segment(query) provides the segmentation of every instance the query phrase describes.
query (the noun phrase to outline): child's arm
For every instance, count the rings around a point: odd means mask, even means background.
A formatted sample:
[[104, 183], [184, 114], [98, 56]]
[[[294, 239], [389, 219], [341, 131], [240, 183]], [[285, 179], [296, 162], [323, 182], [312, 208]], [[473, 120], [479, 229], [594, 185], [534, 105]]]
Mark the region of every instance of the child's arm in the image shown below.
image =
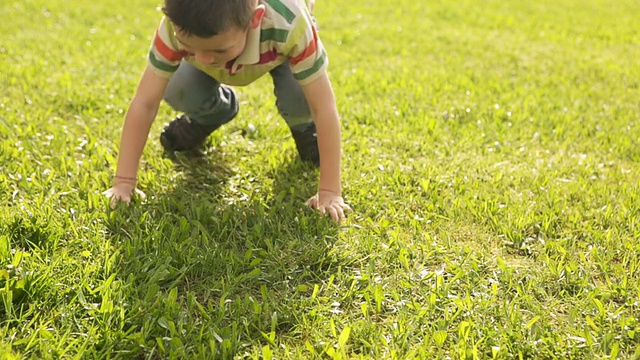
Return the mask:
[[152, 124], [154, 120], [168, 82], [168, 80], [156, 74], [151, 68], [147, 68], [143, 74], [134, 97], [126, 114], [122, 133], [117, 168], [112, 187], [104, 193], [111, 198], [111, 205], [114, 206], [116, 201], [120, 200], [129, 203], [136, 184], [138, 165]]
[[302, 87], [311, 111], [313, 120], [316, 126], [318, 144], [320, 156], [320, 176], [318, 192], [315, 196], [308, 200], [307, 204], [319, 210], [323, 213], [327, 212], [336, 222], [345, 218], [345, 211], [351, 208], [343, 201], [341, 190], [341, 137], [340, 122], [332, 87], [326, 72], [324, 72], [319, 78]]

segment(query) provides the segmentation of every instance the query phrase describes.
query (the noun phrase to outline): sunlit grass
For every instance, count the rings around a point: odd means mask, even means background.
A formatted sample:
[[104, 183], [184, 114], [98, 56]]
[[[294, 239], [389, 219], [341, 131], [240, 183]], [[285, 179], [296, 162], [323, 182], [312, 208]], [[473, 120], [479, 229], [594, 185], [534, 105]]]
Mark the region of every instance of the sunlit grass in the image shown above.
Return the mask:
[[438, 1], [316, 2], [320, 34], [331, 57], [330, 71], [343, 121], [345, 198], [356, 211], [346, 224], [337, 227], [303, 206], [316, 187], [317, 171], [297, 161], [294, 143], [275, 109], [270, 78], [241, 90], [241, 116], [214, 134], [203, 157], [163, 158], [157, 136], [174, 112], [163, 104], [143, 156], [139, 182], [148, 199], [110, 212], [101, 193], [111, 185], [123, 115], [142, 71], [150, 40], [159, 19], [158, 2], [6, 1], [0, 5], [0, 208], [0, 359], [117, 358], [121, 359], [262, 358], [404, 359], [417, 358], [635, 358], [640, 356], [640, 173], [640, 66], [640, 28], [635, 24], [640, 5], [634, 1]]

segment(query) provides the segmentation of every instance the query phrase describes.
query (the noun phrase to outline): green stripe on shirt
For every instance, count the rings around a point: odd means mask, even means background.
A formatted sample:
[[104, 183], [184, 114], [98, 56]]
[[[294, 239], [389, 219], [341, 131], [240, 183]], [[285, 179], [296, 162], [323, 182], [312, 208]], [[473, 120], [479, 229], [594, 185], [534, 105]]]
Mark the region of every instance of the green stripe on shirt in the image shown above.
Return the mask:
[[326, 54], [323, 50], [323, 52], [320, 58], [318, 58], [312, 67], [306, 70], [296, 74], [294, 74], [294, 78], [299, 81], [301, 81], [307, 78], [317, 72], [324, 64], [326, 60]]
[[149, 51], [149, 60], [153, 66], [162, 71], [169, 72], [174, 72], [178, 69], [179, 65], [179, 64], [174, 66], [163, 62], [157, 59], [153, 51]]
[[296, 16], [288, 7], [279, 0], [266, 0], [267, 3], [279, 14], [290, 24], [292, 23]]
[[262, 42], [270, 40], [278, 42], [286, 42], [289, 31], [284, 29], [269, 28], [267, 29], [262, 29], [261, 32], [260, 37], [260, 41]]

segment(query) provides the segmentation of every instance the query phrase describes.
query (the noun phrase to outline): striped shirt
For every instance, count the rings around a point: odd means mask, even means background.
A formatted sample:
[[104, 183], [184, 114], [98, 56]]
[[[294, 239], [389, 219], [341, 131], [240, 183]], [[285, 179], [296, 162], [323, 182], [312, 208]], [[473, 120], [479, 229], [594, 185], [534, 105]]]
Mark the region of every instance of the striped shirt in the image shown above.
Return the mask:
[[175, 72], [183, 59], [209, 75], [223, 84], [238, 86], [248, 85], [279, 65], [288, 61], [295, 78], [303, 85], [311, 83], [325, 72], [328, 62], [327, 54], [317, 33], [315, 25], [309, 9], [313, 4], [303, 0], [259, 0], [259, 3], [265, 5], [266, 10], [259, 27], [248, 29], [247, 42], [241, 55], [226, 64], [225, 68], [218, 68], [196, 62], [192, 54], [186, 52], [176, 38], [173, 25], [166, 16], [162, 19], [154, 37], [148, 57], [148, 65], [158, 75], [168, 78]]

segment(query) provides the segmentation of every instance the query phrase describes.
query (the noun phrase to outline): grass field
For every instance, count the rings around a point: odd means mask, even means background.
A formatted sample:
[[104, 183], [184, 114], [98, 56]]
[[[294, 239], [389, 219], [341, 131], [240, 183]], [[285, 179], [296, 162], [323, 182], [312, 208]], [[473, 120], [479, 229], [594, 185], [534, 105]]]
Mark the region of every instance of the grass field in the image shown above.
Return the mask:
[[159, 1], [3, 0], [0, 5], [0, 234], [0, 359], [315, 359], [464, 359], [509, 358], [640, 359], [640, 29], [637, 25], [638, 0], [445, 1], [385, 0], [370, 2], [317, 1], [316, 14], [331, 61], [330, 72], [343, 122], [345, 199], [355, 210], [347, 223], [336, 226], [303, 205], [317, 185], [317, 171], [296, 161], [295, 145], [276, 111], [269, 78], [239, 90], [243, 106], [238, 118], [214, 134], [203, 157], [163, 158], [157, 135], [175, 113], [163, 104], [141, 161], [140, 184], [148, 199], [111, 211], [101, 193], [111, 185], [123, 116], [143, 68], [150, 40], [159, 19]]

